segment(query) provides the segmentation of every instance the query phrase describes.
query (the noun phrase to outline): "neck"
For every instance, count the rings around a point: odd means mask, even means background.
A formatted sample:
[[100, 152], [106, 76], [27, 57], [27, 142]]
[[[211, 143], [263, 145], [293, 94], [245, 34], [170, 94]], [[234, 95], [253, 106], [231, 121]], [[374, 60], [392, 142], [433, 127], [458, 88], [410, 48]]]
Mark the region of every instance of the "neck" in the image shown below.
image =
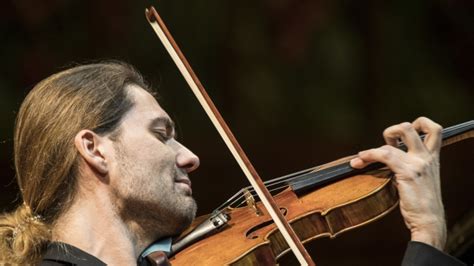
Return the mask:
[[82, 193], [79, 191], [71, 207], [58, 219], [53, 228], [53, 241], [63, 242], [74, 246], [96, 257], [109, 265], [135, 265], [137, 258], [142, 250], [153, 240], [144, 240], [136, 230], [140, 227], [130, 223], [126, 223], [117, 215], [116, 208], [107, 191], [96, 191], [96, 193]]

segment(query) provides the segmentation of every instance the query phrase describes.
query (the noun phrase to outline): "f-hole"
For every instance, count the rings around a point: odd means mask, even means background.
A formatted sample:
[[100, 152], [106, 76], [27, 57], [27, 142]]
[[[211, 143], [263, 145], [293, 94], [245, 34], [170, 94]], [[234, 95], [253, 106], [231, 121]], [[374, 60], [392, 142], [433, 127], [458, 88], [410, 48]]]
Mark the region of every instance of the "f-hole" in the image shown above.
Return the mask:
[[[258, 231], [272, 224], [274, 224], [273, 219], [272, 221], [271, 219], [256, 225], [248, 230], [246, 234], [246, 237], [249, 239], [256, 239], [260, 236], [259, 235]], [[280, 207], [280, 211], [285, 217], [287, 214], [287, 209], [282, 207]]]

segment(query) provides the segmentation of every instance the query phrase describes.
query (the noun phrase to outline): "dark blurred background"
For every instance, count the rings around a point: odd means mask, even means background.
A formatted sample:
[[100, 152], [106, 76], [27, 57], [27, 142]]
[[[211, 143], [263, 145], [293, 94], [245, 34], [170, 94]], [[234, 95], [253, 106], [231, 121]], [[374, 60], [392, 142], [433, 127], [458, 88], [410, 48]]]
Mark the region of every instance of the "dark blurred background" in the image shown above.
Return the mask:
[[[0, 144], [1, 210], [10, 210], [21, 202], [14, 176], [12, 135], [15, 116], [24, 97], [38, 81], [73, 64], [106, 59], [120, 59], [135, 65], [159, 92], [161, 104], [177, 123], [180, 140], [201, 157], [201, 167], [192, 176], [194, 194], [200, 207], [199, 214], [209, 213], [247, 183], [244, 177], [144, 17], [145, 6], [155, 5], [196, 72], [262, 177], [268, 179], [331, 161], [383, 143], [381, 133], [386, 126], [423, 116], [429, 117], [446, 127], [473, 119], [474, 109], [474, 2], [441, 0], [427, 1], [326, 1], [322, 0], [198, 1], [67, 1], [53, 0], [39, 1], [3, 1], [0, 11], [1, 46], [0, 55]], [[386, 217], [365, 227], [341, 235], [335, 239], [319, 239], [308, 245], [317, 265], [400, 265], [409, 234], [397, 209]], [[470, 167], [474, 157], [474, 140], [468, 140], [443, 149], [441, 162], [443, 194], [449, 229], [463, 241], [452, 240], [450, 250], [471, 264], [474, 256], [466, 241], [473, 238], [474, 176]], [[285, 258], [283, 265], [296, 263], [292, 258]]]

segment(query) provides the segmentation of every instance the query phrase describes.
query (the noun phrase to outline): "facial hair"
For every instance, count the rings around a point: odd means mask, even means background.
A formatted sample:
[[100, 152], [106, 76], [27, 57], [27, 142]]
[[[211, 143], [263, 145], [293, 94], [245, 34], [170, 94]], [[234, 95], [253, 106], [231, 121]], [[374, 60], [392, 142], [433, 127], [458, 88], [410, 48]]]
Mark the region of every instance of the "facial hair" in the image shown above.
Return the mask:
[[190, 196], [176, 190], [175, 183], [178, 174], [183, 174], [176, 166], [175, 161], [171, 164], [159, 164], [154, 167], [146, 165], [146, 167], [133, 162], [138, 160], [135, 158], [128, 158], [125, 147], [121, 144], [117, 144], [116, 149], [117, 159], [119, 167], [119, 178], [123, 178], [111, 189], [113, 196], [116, 200], [115, 208], [117, 215], [127, 224], [132, 225], [137, 234], [146, 234], [148, 238], [155, 240], [167, 236], [171, 236], [179, 234], [190, 225], [195, 216], [197, 207], [195, 200]]

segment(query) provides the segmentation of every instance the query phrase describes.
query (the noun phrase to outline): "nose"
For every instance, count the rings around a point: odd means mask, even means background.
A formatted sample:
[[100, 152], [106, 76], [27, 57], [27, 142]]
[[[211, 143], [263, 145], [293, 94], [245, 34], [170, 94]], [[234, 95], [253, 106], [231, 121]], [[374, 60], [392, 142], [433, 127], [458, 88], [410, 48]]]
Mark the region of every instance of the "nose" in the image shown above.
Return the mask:
[[200, 163], [199, 157], [197, 156], [191, 151], [183, 145], [178, 142], [176, 142], [177, 146], [176, 148], [177, 153], [176, 158], [176, 163], [178, 167], [184, 170], [188, 173], [192, 172], [193, 171], [199, 167]]

